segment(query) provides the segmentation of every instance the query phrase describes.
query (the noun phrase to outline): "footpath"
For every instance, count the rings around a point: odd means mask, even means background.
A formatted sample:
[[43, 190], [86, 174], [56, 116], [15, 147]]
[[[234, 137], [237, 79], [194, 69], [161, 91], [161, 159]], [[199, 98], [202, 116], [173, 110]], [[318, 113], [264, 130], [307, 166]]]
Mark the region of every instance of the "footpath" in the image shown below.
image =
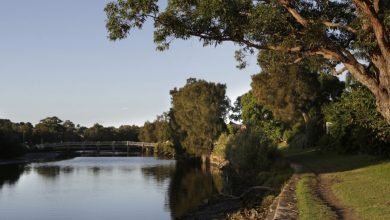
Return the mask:
[[[304, 167], [298, 164], [290, 164], [294, 170], [294, 174], [283, 188], [281, 192], [275, 199], [271, 206], [267, 216], [265, 219], [268, 220], [292, 220], [299, 219], [299, 214], [298, 203], [296, 195], [297, 185], [303, 173], [308, 173], [308, 170]], [[331, 190], [331, 184], [323, 178], [321, 174], [316, 174], [317, 184], [311, 188], [312, 193], [314, 194], [335, 213], [335, 219], [355, 220], [359, 219], [356, 215], [353, 210], [342, 205], [333, 194]]]

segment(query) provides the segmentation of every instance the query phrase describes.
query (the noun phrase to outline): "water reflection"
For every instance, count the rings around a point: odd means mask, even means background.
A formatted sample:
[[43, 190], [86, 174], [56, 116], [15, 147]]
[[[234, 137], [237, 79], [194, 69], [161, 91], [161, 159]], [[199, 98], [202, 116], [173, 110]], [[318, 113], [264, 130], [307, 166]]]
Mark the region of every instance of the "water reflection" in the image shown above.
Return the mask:
[[2, 165], [4, 166], [0, 166], [0, 190], [3, 186], [4, 185], [8, 185], [12, 186], [13, 185], [19, 180], [20, 176], [24, 173], [25, 169], [25, 165]]
[[170, 164], [172, 165], [154, 166], [142, 167], [141, 170], [144, 176], [147, 180], [151, 179], [157, 182], [157, 183], [161, 183], [166, 181], [170, 179], [174, 173], [175, 171], [175, 166], [174, 164]]
[[196, 208], [203, 204], [214, 194], [221, 192], [223, 189], [223, 178], [219, 172], [211, 172], [213, 171], [203, 169], [199, 163], [189, 162], [178, 162], [173, 166], [162, 166], [146, 167], [142, 169], [142, 171], [146, 178], [153, 178], [155, 181], [160, 182], [170, 179], [170, 181], [167, 193], [167, 203], [171, 212], [172, 219], [179, 219], [189, 212], [196, 210]]
[[178, 163], [176, 167], [176, 171], [173, 176], [170, 183], [169, 188], [169, 203], [171, 212], [171, 216], [175, 219], [181, 218], [187, 213], [193, 211], [200, 205], [206, 202], [209, 197], [217, 192], [217, 186], [216, 188], [212, 173], [208, 170], [201, 169], [199, 166], [192, 166], [194, 164]]
[[[180, 219], [187, 213], [193, 211], [205, 202], [211, 196], [222, 191], [224, 181], [219, 173], [204, 169], [197, 163], [189, 163], [138, 157], [130, 158], [77, 158], [70, 160], [46, 163], [39, 163], [26, 166], [22, 165], [0, 166], [0, 190], [5, 184], [12, 185], [16, 184], [12, 192], [4, 193], [0, 200], [0, 211], [9, 211], [5, 219], [28, 219], [32, 216], [37, 219], [132, 219]], [[23, 201], [33, 198], [38, 207], [30, 206]], [[83, 207], [87, 205], [93, 209], [82, 208], [74, 211], [74, 207]], [[39, 215], [48, 211], [52, 216]], [[25, 210], [26, 215], [16, 211], [21, 209]], [[26, 178], [20, 179], [23, 174]]]
[[60, 173], [61, 167], [57, 166], [37, 166], [39, 167], [34, 167], [34, 171], [40, 175], [42, 177], [52, 180], [56, 179], [59, 175]]

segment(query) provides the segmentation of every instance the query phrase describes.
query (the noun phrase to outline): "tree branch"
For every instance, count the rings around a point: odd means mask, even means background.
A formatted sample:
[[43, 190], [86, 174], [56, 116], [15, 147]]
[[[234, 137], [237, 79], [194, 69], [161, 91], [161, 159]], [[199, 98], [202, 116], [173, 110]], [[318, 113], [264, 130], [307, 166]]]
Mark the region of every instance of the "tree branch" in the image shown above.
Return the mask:
[[308, 21], [300, 15], [296, 9], [294, 8], [290, 2], [290, 0], [279, 0], [280, 4], [285, 7], [288, 11], [295, 19], [295, 20], [303, 26], [306, 27], [309, 25], [309, 21]]
[[379, 19], [377, 15], [376, 9], [372, 9], [376, 7], [375, 4], [379, 4], [379, 1], [375, 1], [374, 0], [374, 5], [366, 0], [353, 0], [353, 1], [358, 8], [363, 12], [368, 15], [370, 22], [371, 20], [371, 25], [374, 31], [375, 36], [377, 40], [379, 48], [383, 56], [388, 59], [390, 58], [390, 51], [388, 43], [386, 40], [386, 34], [384, 26]]
[[330, 28], [336, 28], [343, 29], [352, 33], [356, 34], [357, 32], [357, 30], [347, 25], [344, 25], [331, 22], [327, 21], [322, 22], [324, 25]]

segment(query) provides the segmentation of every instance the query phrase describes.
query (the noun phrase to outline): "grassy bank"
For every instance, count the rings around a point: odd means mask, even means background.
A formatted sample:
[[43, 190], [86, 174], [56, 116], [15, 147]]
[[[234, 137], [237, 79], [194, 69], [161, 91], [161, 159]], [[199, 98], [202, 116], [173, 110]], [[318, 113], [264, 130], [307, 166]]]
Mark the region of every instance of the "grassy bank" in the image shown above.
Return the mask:
[[316, 183], [316, 178], [314, 174], [303, 174], [297, 185], [296, 194], [298, 202], [299, 218], [301, 220], [316, 220], [314, 219], [323, 220], [329, 220], [336, 219], [336, 214], [325, 204], [321, 200], [312, 189]]
[[[337, 199], [344, 207], [351, 208], [360, 219], [390, 219], [390, 161], [367, 155], [342, 155], [329, 152], [324, 153], [313, 149], [294, 149], [284, 148], [282, 150], [287, 158], [292, 161], [303, 165], [308, 169], [307, 173], [315, 173], [320, 175], [326, 182], [330, 183], [331, 190]], [[312, 204], [316, 204], [315, 198], [309, 196], [314, 194], [313, 187], [308, 187], [311, 180], [310, 175], [304, 175], [298, 187], [298, 201], [301, 205], [302, 209], [308, 209], [302, 213], [315, 213], [318, 206]], [[314, 200], [308, 204], [307, 203], [310, 199]]]

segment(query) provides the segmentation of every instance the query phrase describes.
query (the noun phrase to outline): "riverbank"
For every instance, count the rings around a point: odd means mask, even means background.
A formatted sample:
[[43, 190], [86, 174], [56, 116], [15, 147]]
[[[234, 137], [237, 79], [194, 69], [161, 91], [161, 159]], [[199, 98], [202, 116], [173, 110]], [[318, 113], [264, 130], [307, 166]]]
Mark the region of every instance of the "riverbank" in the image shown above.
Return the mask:
[[228, 161], [214, 157], [210, 158], [211, 169], [218, 170], [223, 173], [224, 179], [230, 182], [224, 185], [229, 185], [230, 190], [226, 190], [204, 201], [205, 202], [194, 211], [186, 215], [183, 219], [232, 219], [236, 220], [253, 219], [270, 219], [266, 216], [270, 216], [270, 212], [274, 211], [271, 206], [285, 184], [289, 179], [293, 173], [291, 168], [276, 169], [268, 172], [238, 172], [230, 166]]
[[342, 155], [330, 152], [323, 152], [312, 149], [287, 149], [283, 149], [285, 155], [290, 161], [298, 163], [302, 165], [306, 168], [301, 174], [297, 183], [296, 191], [299, 214], [299, 219], [350, 219], [354, 220], [359, 219], [390, 219], [390, 198], [385, 195], [390, 195], [390, 161], [368, 155]]
[[32, 153], [27, 153], [22, 156], [16, 158], [10, 159], [0, 159], [0, 165], [22, 164], [37, 162], [41, 162], [48, 161], [56, 160], [64, 157], [65, 156], [63, 153], [57, 152], [36, 152]]

